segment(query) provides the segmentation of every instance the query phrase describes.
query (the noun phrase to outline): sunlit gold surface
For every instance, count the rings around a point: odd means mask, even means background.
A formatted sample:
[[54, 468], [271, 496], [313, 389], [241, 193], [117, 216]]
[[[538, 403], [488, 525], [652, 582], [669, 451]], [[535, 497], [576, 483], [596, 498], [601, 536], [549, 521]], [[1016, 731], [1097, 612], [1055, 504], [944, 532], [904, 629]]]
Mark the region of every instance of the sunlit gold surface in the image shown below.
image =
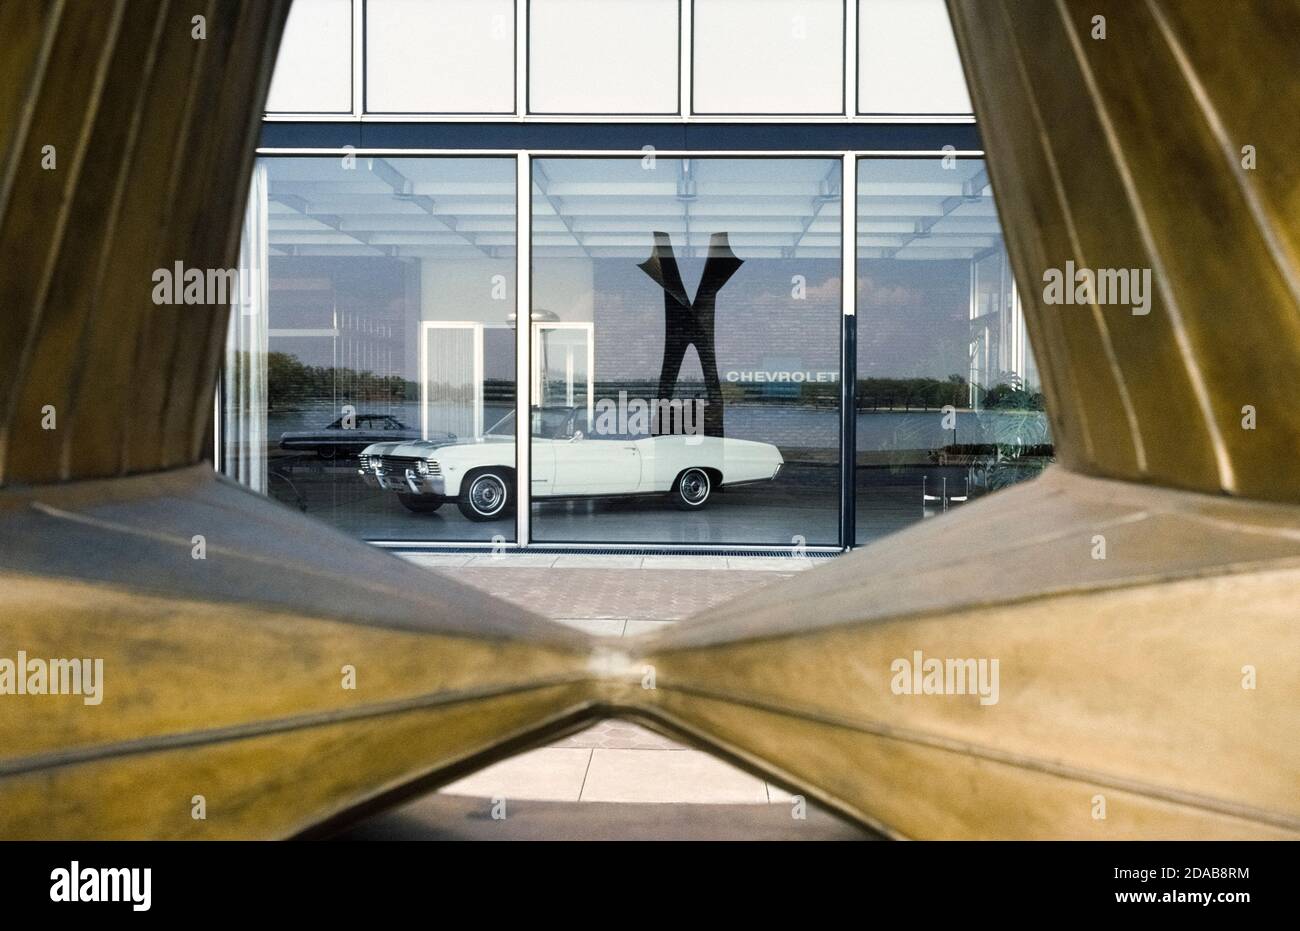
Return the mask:
[[[658, 688], [639, 699], [668, 721], [721, 744], [733, 755], [762, 763], [809, 794], [886, 832], [907, 837], [1091, 838], [1300, 837], [1300, 740], [1300, 651], [1293, 633], [1300, 572], [1300, 508], [1225, 500], [1055, 472], [697, 617], [648, 646]], [[919, 650], [926, 656], [999, 660], [997, 703], [981, 704], [978, 695], [895, 695], [890, 664]], [[1094, 534], [1105, 534], [1107, 559], [1092, 559]], [[1245, 666], [1254, 667], [1258, 687], [1243, 688]], [[1105, 819], [1096, 818], [1098, 795], [1105, 801]]]
[[[1130, 481], [1280, 501], [1300, 501], [1300, 406], [1294, 401], [1300, 381], [1300, 167], [1290, 155], [1300, 143], [1300, 71], [1295, 67], [1300, 7], [1294, 0], [1086, 0], [949, 0], [988, 156], [988, 166], [1044, 384], [1059, 460], [1073, 470]], [[1155, 294], [1149, 315], [1134, 315], [1125, 307], [1048, 306], [1042, 300], [1044, 271], [1069, 261], [1088, 268], [1151, 269]], [[1242, 429], [1245, 406], [1254, 407], [1258, 429]], [[1093, 38], [1095, 17], [1104, 17], [1105, 38]], [[1254, 148], [1255, 168], [1243, 167], [1246, 145]]]
[[[3, 657], [90, 657], [104, 660], [102, 702], [88, 706], [80, 695], [7, 695], [0, 698], [0, 837], [280, 837], [293, 835], [376, 796], [469, 761], [490, 759], [510, 742], [561, 731], [593, 704], [587, 641], [577, 635], [462, 586], [451, 584], [213, 477], [209, 466], [169, 473], [0, 492], [0, 616], [4, 621]], [[205, 537], [204, 558], [196, 560], [190, 532], [197, 527]], [[194, 796], [202, 796], [208, 818], [191, 818]]]

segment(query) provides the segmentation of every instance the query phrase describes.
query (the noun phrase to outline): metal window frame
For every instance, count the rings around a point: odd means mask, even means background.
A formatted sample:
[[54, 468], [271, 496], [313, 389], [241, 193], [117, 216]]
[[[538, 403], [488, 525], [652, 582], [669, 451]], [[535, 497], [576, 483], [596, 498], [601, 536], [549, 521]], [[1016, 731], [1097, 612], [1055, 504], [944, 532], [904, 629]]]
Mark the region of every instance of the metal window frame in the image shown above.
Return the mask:
[[[684, 112], [681, 101], [684, 93], [682, 59], [686, 53], [684, 43], [686, 34], [683, 25], [685, 14], [684, 4], [693, 4], [693, 0], [676, 0], [676, 46], [677, 66], [675, 70], [678, 83], [674, 96], [677, 102], [677, 110], [669, 112], [647, 112], [607, 113], [596, 111], [586, 113], [533, 110], [531, 95], [531, 74], [528, 70], [523, 74], [524, 96], [519, 114], [520, 118], [532, 117], [546, 119], [573, 119], [589, 122], [605, 118], [625, 118], [674, 120], [680, 119]], [[521, 5], [525, 7], [525, 67], [531, 69], [532, 51], [531, 21], [533, 0], [525, 0]]]
[[527, 60], [525, 51], [520, 48], [527, 42], [520, 43], [521, 25], [526, 36], [526, 10], [529, 0], [511, 0], [512, 8], [512, 104], [509, 110], [459, 111], [389, 111], [368, 108], [368, 77], [365, 65], [368, 30], [368, 0], [353, 0], [361, 9], [359, 16], [361, 36], [357, 85], [360, 89], [353, 116], [357, 119], [406, 120], [413, 119], [424, 121], [431, 119], [500, 120], [512, 120], [521, 114], [521, 95], [526, 89], [526, 77], [521, 76], [520, 70]]
[[[722, 150], [709, 152], [696, 150], [655, 150], [655, 156], [670, 159], [712, 158], [764, 160], [776, 158], [818, 160], [843, 160], [844, 150], [820, 151], [797, 150], [783, 153]], [[552, 153], [533, 152], [530, 157], [554, 159], [590, 160], [597, 159], [641, 159], [647, 154], [640, 150], [619, 152], [601, 151], [587, 153], [565, 150]], [[831, 544], [800, 544], [803, 551], [832, 551], [841, 552], [845, 550], [843, 531], [844, 522], [842, 502], [837, 516], [838, 542]], [[610, 545], [600, 541], [556, 541], [534, 540], [530, 537], [526, 544], [540, 547], [575, 546], [600, 549]], [[732, 551], [755, 548], [755, 544], [726, 541], [703, 545], [707, 551]], [[627, 545], [633, 548], [677, 549], [680, 545], [657, 543], [632, 543]], [[791, 553], [793, 545], [767, 545], [767, 549], [773, 552]], [[841, 254], [843, 257], [846, 226], [841, 215]], [[845, 315], [841, 313], [840, 343], [843, 347]], [[530, 237], [526, 251], [531, 264], [533, 251]], [[520, 204], [518, 209], [531, 209], [531, 201], [526, 205]], [[845, 380], [841, 372], [840, 383], [842, 393]], [[934, 157], [944, 155], [931, 152]]]
[[912, 113], [865, 112], [861, 110], [858, 98], [858, 91], [861, 78], [861, 30], [858, 24], [861, 14], [861, 7], [866, 0], [851, 0], [850, 5], [853, 12], [853, 22], [852, 57], [852, 108], [847, 111], [856, 123], [908, 121], [920, 117], [919, 121], [939, 123], [948, 122], [974, 122], [973, 114], [952, 112]]
[[365, 103], [366, 0], [352, 0], [352, 110], [321, 113], [276, 111], [263, 113], [264, 122], [372, 123], [455, 123], [498, 124], [543, 122], [612, 123], [635, 121], [670, 125], [693, 124], [759, 124], [775, 122], [842, 125], [901, 124], [975, 124], [974, 113], [863, 113], [858, 111], [858, 80], [860, 61], [858, 20], [861, 0], [843, 0], [843, 75], [842, 112], [821, 114], [733, 114], [695, 113], [693, 108], [694, 80], [694, 0], [678, 0], [678, 95], [678, 110], [674, 113], [653, 114], [557, 113], [535, 112], [529, 110], [529, 0], [514, 0], [515, 14], [514, 103], [512, 111], [465, 112], [403, 112], [367, 111]]
[[350, 108], [345, 111], [328, 111], [321, 113], [310, 111], [265, 111], [263, 121], [291, 121], [295, 122], [320, 120], [331, 121], [353, 121], [361, 118], [363, 113], [364, 89], [364, 0], [350, 0], [351, 33], [350, 38]]
[[841, 297], [842, 311], [840, 397], [840, 547], [846, 551], [856, 545], [856, 523], [857, 325], [856, 303], [857, 289], [857, 245], [858, 155], [846, 152], [842, 158], [841, 189]]
[[[852, 112], [849, 108], [849, 92], [846, 80], [851, 66], [850, 60], [854, 53], [851, 49], [854, 44], [849, 42], [849, 6], [857, 7], [857, 0], [840, 0], [841, 10], [841, 93], [840, 110], [832, 112], [806, 114], [777, 112], [758, 113], [717, 111], [697, 111], [695, 103], [695, 88], [693, 79], [689, 92], [690, 107], [686, 112], [692, 116], [731, 122], [740, 119], [751, 119], [767, 121], [801, 118], [846, 121], [850, 119]], [[695, 10], [697, 0], [688, 0], [690, 6], [691, 28], [691, 43], [689, 50], [693, 68], [695, 52]]]
[[[667, 158], [836, 158], [841, 160], [841, 280], [840, 467], [839, 540], [836, 544], [808, 544], [803, 550], [815, 553], [845, 552], [859, 545], [856, 540], [856, 376], [857, 316], [856, 312], [858, 171], [861, 160], [957, 157], [962, 160], [986, 157], [982, 149], [840, 149], [768, 150], [657, 150], [655, 155]], [[531, 295], [532, 267], [532, 158], [537, 157], [643, 157], [642, 149], [552, 150], [311, 147], [258, 147], [256, 157], [337, 157], [345, 155], [407, 157], [513, 157], [516, 164], [515, 216], [516, 224], [516, 424], [529, 424], [533, 399]], [[530, 442], [519, 442], [516, 436], [516, 535], [514, 541], [420, 541], [373, 539], [364, 541], [379, 548], [412, 551], [531, 549], [584, 551], [605, 550], [637, 552], [686, 551], [704, 554], [741, 549], [757, 553], [788, 554], [793, 550], [788, 544], [712, 543], [707, 544], [534, 541], [531, 532]], [[219, 379], [214, 400], [214, 467], [221, 472], [223, 389]], [[530, 321], [527, 327], [517, 325], [522, 320]]]
[[516, 459], [516, 518], [515, 547], [526, 548], [531, 540], [531, 411], [532, 405], [531, 350], [532, 274], [531, 249], [522, 244], [530, 244], [532, 236], [532, 170], [530, 153], [520, 151], [516, 156], [515, 214], [516, 218], [516, 306], [515, 319], [516, 341], [516, 422], [515, 437]]

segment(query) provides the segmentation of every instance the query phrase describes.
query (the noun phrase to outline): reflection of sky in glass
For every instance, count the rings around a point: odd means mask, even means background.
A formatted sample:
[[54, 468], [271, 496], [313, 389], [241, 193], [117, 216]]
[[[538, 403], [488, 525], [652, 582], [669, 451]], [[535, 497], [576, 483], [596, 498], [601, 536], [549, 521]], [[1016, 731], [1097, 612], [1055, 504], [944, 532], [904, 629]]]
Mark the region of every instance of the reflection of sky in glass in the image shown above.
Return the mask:
[[[1038, 379], [1021, 311], [1012, 299], [1012, 278], [986, 168], [982, 159], [931, 158], [923, 159], [863, 159], [858, 162], [857, 249], [858, 378], [935, 379], [988, 388], [1002, 383], [1037, 387]], [[963, 404], [979, 403], [968, 391]]]

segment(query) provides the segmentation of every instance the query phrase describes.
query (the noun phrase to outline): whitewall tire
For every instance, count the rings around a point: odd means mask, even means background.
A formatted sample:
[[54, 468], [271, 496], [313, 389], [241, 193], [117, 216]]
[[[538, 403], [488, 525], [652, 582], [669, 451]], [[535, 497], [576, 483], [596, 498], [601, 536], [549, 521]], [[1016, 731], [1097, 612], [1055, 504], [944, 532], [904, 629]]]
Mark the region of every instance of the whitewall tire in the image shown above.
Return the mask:
[[690, 468], [682, 472], [675, 485], [671, 497], [674, 506], [682, 510], [699, 510], [706, 506], [711, 497], [714, 482], [708, 472], [700, 468]]
[[462, 514], [471, 521], [482, 522], [500, 519], [509, 513], [513, 506], [512, 483], [508, 474], [503, 471], [492, 469], [470, 474], [464, 481], [458, 507]]

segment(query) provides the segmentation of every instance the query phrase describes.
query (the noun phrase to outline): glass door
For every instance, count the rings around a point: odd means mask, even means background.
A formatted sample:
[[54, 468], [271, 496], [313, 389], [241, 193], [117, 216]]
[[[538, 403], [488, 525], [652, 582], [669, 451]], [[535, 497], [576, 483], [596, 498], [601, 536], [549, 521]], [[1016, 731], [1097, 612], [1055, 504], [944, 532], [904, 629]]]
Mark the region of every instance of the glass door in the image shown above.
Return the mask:
[[536, 406], [543, 408], [577, 408], [584, 412], [588, 421], [592, 417], [594, 401], [592, 386], [594, 352], [593, 327], [592, 322], [547, 322], [533, 324], [533, 399]]
[[421, 394], [421, 437], [426, 440], [432, 437], [455, 437], [476, 438], [483, 432], [483, 336], [481, 323], [426, 321], [422, 325], [420, 390]]

